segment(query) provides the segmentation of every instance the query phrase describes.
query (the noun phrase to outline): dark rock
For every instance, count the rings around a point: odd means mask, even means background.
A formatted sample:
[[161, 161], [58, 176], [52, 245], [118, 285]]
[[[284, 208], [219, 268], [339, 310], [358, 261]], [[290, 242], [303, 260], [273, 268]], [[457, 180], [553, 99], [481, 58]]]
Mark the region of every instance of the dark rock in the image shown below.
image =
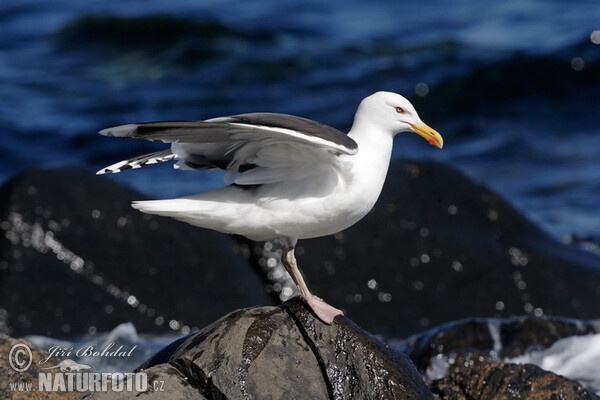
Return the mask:
[[[72, 399], [77, 393], [73, 392], [61, 392], [37, 391], [39, 384], [38, 379], [39, 373], [49, 371], [43, 371], [42, 368], [59, 364], [61, 360], [54, 356], [49, 358], [49, 353], [38, 348], [26, 340], [20, 339], [15, 339], [4, 334], [0, 334], [0, 363], [0, 398], [5, 399], [25, 399], [35, 391], [35, 398], [42, 400]], [[31, 359], [31, 365], [25, 370], [20, 372], [11, 367], [9, 360], [11, 349], [16, 345], [24, 345], [28, 347], [31, 352], [31, 358], [26, 353], [13, 360], [24, 362], [22, 368], [26, 367], [26, 362]], [[11, 385], [16, 385], [16, 388], [22, 387], [22, 390], [11, 388]], [[30, 385], [31, 389], [27, 390], [25, 385]], [[39, 363], [45, 361], [42, 365]]]
[[[160, 399], [189, 399], [202, 400], [207, 399], [197, 389], [194, 385], [188, 382], [188, 378], [179, 370], [173, 366], [168, 364], [161, 364], [152, 368], [152, 371], [147, 371], [148, 383], [149, 390], [142, 393], [143, 399]], [[82, 394], [76, 398], [77, 400], [90, 399], [101, 399], [122, 400], [139, 398], [139, 393], [135, 391], [115, 391], [109, 384], [107, 392], [87, 392]]]
[[348, 316], [369, 331], [391, 337], [406, 337], [427, 327], [470, 317], [509, 317], [525, 313], [552, 314], [581, 319], [597, 318], [600, 299], [600, 257], [558, 242], [533, 224], [495, 193], [444, 165], [431, 162], [415, 162], [405, 161], [392, 164], [381, 196], [373, 211], [357, 224], [338, 235], [299, 242], [298, 261], [310, 288], [332, 305], [345, 310]]
[[138, 330], [145, 332], [176, 330], [187, 333], [194, 327], [202, 327], [233, 309], [271, 302], [261, 281], [239, 254], [235, 254], [233, 242], [227, 236], [183, 224], [173, 220], [148, 216], [130, 208], [130, 201], [143, 197], [104, 178], [80, 171], [60, 170], [56, 171], [32, 171], [18, 177], [3, 187], [0, 193], [0, 226], [3, 232], [0, 242], [0, 331], [10, 332], [14, 335], [43, 334], [56, 337], [98, 331], [108, 331], [124, 321], [133, 322]]
[[207, 398], [247, 399], [251, 398], [264, 399], [274, 398], [331, 399], [363, 398], [368, 399], [422, 399], [433, 398], [417, 371], [405, 355], [393, 350], [358, 327], [345, 317], [338, 317], [331, 326], [323, 324], [304, 308], [303, 302], [291, 301], [280, 307], [265, 307], [245, 309], [232, 312], [201, 331], [180, 339], [157, 354], [138, 369], [161, 380], [167, 364], [177, 369], [187, 377], [186, 384], [194, 386], [198, 393]]
[[421, 373], [425, 373], [431, 361], [439, 355], [459, 354], [466, 355], [478, 354], [491, 361], [495, 361], [499, 359], [516, 357], [532, 350], [548, 348], [558, 340], [577, 335], [586, 335], [600, 332], [600, 326], [596, 323], [550, 316], [536, 317], [530, 315], [506, 319], [470, 319], [449, 323], [415, 335], [394, 346], [397, 349], [407, 354]]
[[523, 365], [492, 363], [477, 368], [471, 367], [459, 367], [451, 372], [448, 377], [433, 382], [430, 386], [433, 392], [439, 399], [450, 400], [468, 399], [477, 400], [510, 399], [536, 400], [559, 399], [595, 400], [599, 398], [586, 390], [578, 383], [544, 370], [534, 365], [528, 364]]
[[[597, 323], [554, 317], [521, 317], [508, 319], [473, 319], [447, 324], [413, 336], [394, 348], [407, 354], [415, 364], [422, 375], [428, 376], [430, 390], [442, 399], [484, 399], [505, 398], [540, 399], [598, 399], [595, 395], [585, 390], [579, 383], [544, 370], [530, 364], [520, 365], [502, 362], [503, 360], [521, 355], [533, 350], [539, 350], [549, 347], [558, 340], [577, 335], [585, 335], [600, 332], [600, 328]], [[440, 376], [440, 368], [433, 365], [441, 359], [449, 364], [444, 376]]]
[[[443, 165], [427, 162], [393, 162], [381, 198], [370, 215], [354, 226], [335, 236], [300, 241], [297, 251], [299, 262], [311, 289], [371, 332], [397, 338], [408, 336], [428, 327], [470, 317], [509, 317], [525, 313], [561, 315], [581, 319], [596, 318], [600, 291], [600, 258], [556, 241], [530, 222], [496, 194]], [[226, 236], [169, 219], [144, 215], [130, 208], [130, 200], [141, 197], [101, 177], [70, 171], [49, 171], [28, 173], [3, 187], [0, 199], [0, 226], [5, 233], [0, 242], [0, 307], [5, 310], [0, 319], [0, 330], [18, 335], [33, 333], [61, 336], [95, 330], [109, 330], [122, 321], [132, 321], [141, 332], [166, 330], [168, 325], [185, 333], [189, 328], [204, 326], [230, 310], [251, 305], [272, 303], [261, 280], [232, 249], [241, 249]]]

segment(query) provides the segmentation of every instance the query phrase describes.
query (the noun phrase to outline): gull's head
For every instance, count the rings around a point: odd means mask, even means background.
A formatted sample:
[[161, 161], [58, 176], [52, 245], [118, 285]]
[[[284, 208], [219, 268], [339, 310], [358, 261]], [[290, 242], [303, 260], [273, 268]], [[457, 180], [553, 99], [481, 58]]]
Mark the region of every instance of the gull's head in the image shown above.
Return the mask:
[[443, 139], [441, 135], [422, 121], [411, 103], [404, 97], [396, 93], [379, 91], [373, 94], [362, 101], [357, 112], [356, 118], [361, 118], [368, 119], [369, 123], [389, 132], [392, 136], [402, 132], [413, 132], [421, 136], [431, 144], [441, 148], [443, 147]]

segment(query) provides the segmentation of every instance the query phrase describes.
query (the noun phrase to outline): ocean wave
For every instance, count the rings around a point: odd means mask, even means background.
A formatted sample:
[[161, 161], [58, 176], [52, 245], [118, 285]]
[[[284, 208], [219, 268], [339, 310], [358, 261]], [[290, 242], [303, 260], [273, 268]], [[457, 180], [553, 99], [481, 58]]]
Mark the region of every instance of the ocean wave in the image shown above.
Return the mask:
[[134, 17], [108, 16], [89, 14], [77, 18], [68, 22], [55, 32], [55, 38], [61, 47], [86, 51], [125, 52], [147, 52], [152, 54], [166, 52], [172, 57], [183, 63], [219, 56], [227, 56], [230, 51], [251, 45], [275, 43], [276, 35], [265, 30], [239, 29], [214, 20], [195, 20], [187, 18], [165, 15], [154, 15]]
[[546, 55], [539, 55], [520, 53], [511, 53], [501, 60], [483, 65], [462, 76], [445, 79], [428, 91], [433, 95], [424, 100], [415, 95], [416, 107], [439, 118], [447, 118], [460, 114], [467, 115], [466, 110], [496, 115], [511, 109], [515, 102], [521, 103], [545, 101], [564, 104], [566, 98], [594, 103], [598, 103], [597, 88], [600, 83], [600, 55], [597, 51], [597, 46], [586, 39], [555, 53]]

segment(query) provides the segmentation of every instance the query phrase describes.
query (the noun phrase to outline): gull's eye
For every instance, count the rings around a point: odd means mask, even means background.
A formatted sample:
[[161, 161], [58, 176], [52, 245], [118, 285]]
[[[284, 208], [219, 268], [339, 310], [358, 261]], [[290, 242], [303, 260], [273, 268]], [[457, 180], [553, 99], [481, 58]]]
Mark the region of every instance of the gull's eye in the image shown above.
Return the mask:
[[396, 106], [398, 107], [395, 107], [396, 112], [399, 113], [405, 113], [405, 111], [402, 107]]

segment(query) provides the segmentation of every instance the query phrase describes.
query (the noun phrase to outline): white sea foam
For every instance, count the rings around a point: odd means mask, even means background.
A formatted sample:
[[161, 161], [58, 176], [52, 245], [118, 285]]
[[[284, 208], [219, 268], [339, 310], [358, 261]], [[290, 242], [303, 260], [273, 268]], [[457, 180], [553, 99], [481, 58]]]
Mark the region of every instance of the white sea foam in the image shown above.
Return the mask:
[[447, 375], [450, 367], [455, 362], [455, 358], [443, 354], [439, 354], [436, 356], [431, 358], [430, 363], [425, 372], [425, 380], [428, 382], [435, 380], [440, 379]]
[[515, 358], [504, 360], [513, 363], [527, 363], [534, 364], [545, 370], [550, 371], [571, 379], [576, 380], [590, 390], [600, 394], [600, 334], [593, 334], [582, 336], [574, 336], [557, 341], [551, 347], [544, 350], [531, 352]]
[[498, 354], [502, 349], [501, 335], [500, 328], [500, 323], [498, 320], [494, 320], [490, 319], [488, 322], [488, 327], [490, 335], [493, 341], [493, 350], [495, 354]]

